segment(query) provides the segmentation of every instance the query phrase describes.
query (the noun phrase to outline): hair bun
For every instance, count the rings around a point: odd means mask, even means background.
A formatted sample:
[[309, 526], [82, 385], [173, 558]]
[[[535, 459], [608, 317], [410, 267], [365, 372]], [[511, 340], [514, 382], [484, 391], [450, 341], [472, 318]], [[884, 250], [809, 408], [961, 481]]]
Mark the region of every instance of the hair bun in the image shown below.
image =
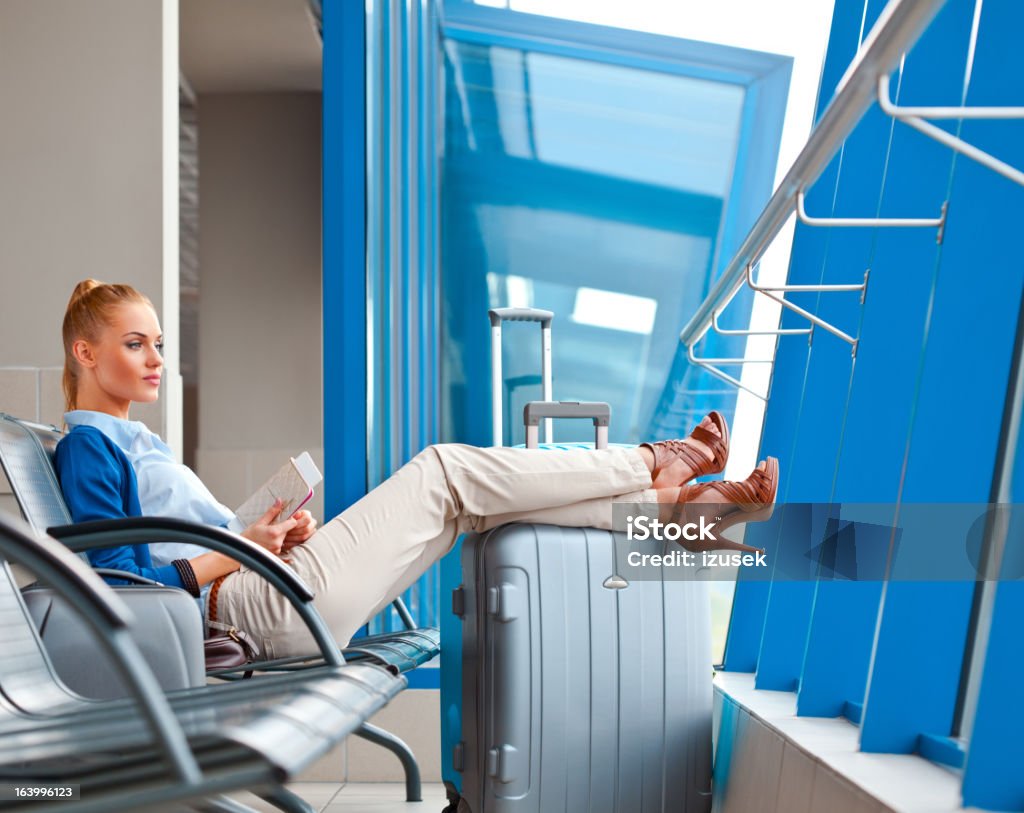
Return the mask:
[[105, 284], [92, 278], [88, 278], [79, 282], [76, 286], [69, 301], [69, 307], [94, 289]]

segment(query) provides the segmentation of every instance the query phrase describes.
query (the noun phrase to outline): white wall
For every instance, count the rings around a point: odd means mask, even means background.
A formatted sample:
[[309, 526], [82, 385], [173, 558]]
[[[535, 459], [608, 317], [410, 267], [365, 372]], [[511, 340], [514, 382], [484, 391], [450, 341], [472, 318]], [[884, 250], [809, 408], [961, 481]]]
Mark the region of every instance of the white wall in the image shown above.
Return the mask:
[[[63, 359], [60, 329], [65, 306], [76, 281], [89, 276], [136, 285], [154, 301], [169, 336], [176, 330], [177, 306], [177, 0], [3, 0], [0, 4], [0, 274], [4, 293], [0, 300], [0, 409], [27, 418], [59, 423], [63, 409], [59, 375]], [[168, 388], [158, 408], [140, 409], [134, 416], [174, 440], [179, 393], [176, 358], [173, 346], [167, 360]], [[164, 103], [168, 95], [174, 104], [168, 113]]]
[[[320, 93], [251, 93], [247, 94], [200, 94], [198, 101], [200, 186], [199, 409], [197, 471], [214, 493], [233, 508], [289, 457], [307, 449], [322, 464], [320, 193]], [[317, 499], [312, 508], [319, 517], [322, 503]]]

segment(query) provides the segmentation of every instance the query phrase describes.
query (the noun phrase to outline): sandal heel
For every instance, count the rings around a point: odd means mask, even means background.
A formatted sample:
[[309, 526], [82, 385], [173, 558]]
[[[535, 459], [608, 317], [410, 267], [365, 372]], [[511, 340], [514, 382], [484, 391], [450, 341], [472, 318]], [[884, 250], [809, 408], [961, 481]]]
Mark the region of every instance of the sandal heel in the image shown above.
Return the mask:
[[[716, 539], [707, 541], [700, 540], [688, 541], [678, 540], [679, 544], [691, 552], [710, 550], [729, 550], [753, 553], [763, 553], [764, 549], [740, 543], [722, 536], [727, 529], [737, 524], [767, 520], [773, 514], [778, 490], [779, 472], [778, 460], [773, 457], [767, 457], [764, 469], [757, 468], [744, 482], [721, 481], [682, 487], [679, 494], [679, 504], [672, 518], [673, 522], [685, 521], [690, 515], [701, 516], [697, 503], [691, 502], [697, 495], [708, 489], [716, 489], [725, 496], [728, 504], [734, 505], [736, 509], [723, 516], [716, 524]], [[714, 503], [705, 503], [705, 511]]]

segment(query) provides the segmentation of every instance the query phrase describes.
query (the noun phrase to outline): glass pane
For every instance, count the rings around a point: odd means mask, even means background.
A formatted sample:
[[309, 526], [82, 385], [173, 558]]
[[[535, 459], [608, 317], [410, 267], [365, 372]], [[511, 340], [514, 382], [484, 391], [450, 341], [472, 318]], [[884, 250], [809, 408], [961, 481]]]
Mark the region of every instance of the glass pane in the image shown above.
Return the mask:
[[[532, 306], [554, 310], [553, 351], [555, 399], [608, 401], [613, 406], [611, 440], [621, 442], [644, 441], [678, 347], [678, 333], [704, 296], [716, 254], [716, 243], [733, 172], [745, 91], [738, 86], [560, 56], [449, 40], [446, 44], [442, 236], [444, 309], [443, 438], [474, 443], [490, 443], [489, 336], [486, 309], [501, 306]], [[522, 442], [521, 412], [524, 402], [540, 398], [539, 343], [535, 326], [512, 325], [505, 330], [503, 402], [507, 442]], [[587, 424], [556, 426], [556, 440], [591, 439], [592, 428]]]

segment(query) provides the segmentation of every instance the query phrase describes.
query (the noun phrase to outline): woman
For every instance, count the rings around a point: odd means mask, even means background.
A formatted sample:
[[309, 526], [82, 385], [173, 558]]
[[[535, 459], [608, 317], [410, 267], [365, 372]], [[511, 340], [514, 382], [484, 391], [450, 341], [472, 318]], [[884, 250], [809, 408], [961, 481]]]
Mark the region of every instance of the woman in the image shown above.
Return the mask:
[[[428, 447], [365, 497], [319, 529], [310, 512], [302, 510], [282, 519], [276, 504], [251, 526], [243, 528], [231, 511], [216, 500], [191, 470], [175, 462], [169, 448], [141, 423], [127, 420], [131, 403], [156, 401], [162, 372], [162, 333], [151, 301], [131, 287], [84, 280], [73, 293], [63, 322], [65, 419], [70, 430], [57, 446], [55, 465], [74, 521], [146, 515], [169, 516], [229, 528], [286, 560], [316, 593], [315, 604], [342, 646], [365, 621], [387, 605], [451, 548], [459, 534], [469, 530], [482, 531], [515, 520], [610, 529], [612, 500], [660, 503], [665, 519], [689, 515], [697, 503], [732, 504], [726, 512], [704, 507], [704, 513], [722, 514], [717, 529], [770, 512], [777, 491], [778, 463], [770, 457], [742, 483], [723, 482], [686, 485], [693, 477], [722, 471], [728, 454], [728, 429], [720, 413], [711, 413], [686, 440], [646, 444], [634, 449], [544, 451], [445, 444]], [[266, 657], [284, 657], [316, 651], [311, 637], [292, 608], [264, 579], [226, 556], [195, 545], [158, 543], [90, 551], [92, 565], [134, 572], [186, 590], [203, 599], [211, 622], [236, 626], [257, 638]], [[694, 546], [754, 550], [724, 538]]]

